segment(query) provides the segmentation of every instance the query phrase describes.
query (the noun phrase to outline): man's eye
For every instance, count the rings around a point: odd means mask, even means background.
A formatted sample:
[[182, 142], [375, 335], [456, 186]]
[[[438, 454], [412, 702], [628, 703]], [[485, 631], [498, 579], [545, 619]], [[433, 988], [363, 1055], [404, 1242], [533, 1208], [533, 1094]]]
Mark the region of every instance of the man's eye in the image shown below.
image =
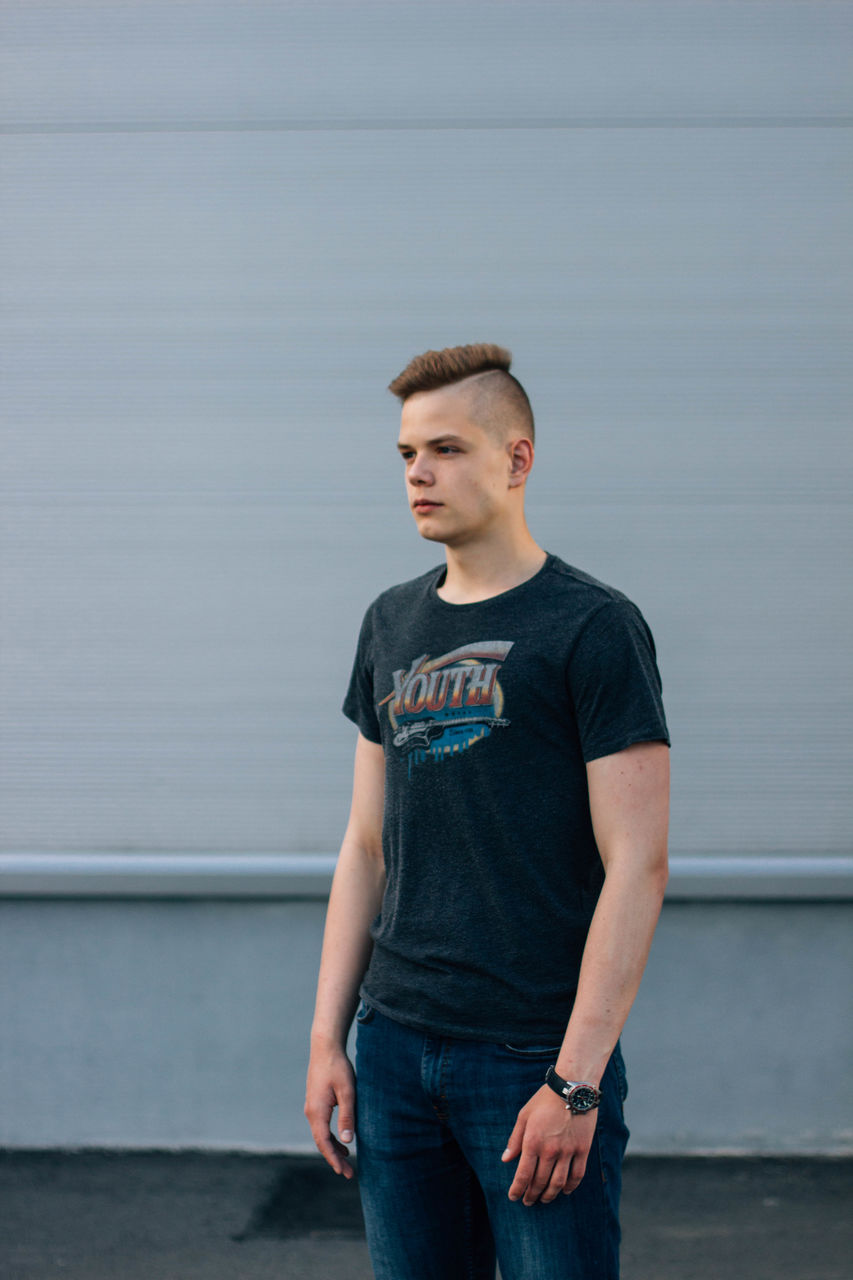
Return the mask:
[[440, 453], [455, 453], [459, 451], [453, 446], [447, 445], [445, 446], [439, 446], [437, 451]]

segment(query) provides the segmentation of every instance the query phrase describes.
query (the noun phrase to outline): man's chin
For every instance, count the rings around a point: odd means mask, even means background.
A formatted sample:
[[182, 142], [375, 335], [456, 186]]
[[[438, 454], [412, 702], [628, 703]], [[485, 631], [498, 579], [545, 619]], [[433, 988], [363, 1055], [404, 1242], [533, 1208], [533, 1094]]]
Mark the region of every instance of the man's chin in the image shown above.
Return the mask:
[[443, 534], [438, 530], [427, 527], [419, 526], [418, 531], [423, 539], [440, 543], [446, 543], [448, 540], [447, 534]]

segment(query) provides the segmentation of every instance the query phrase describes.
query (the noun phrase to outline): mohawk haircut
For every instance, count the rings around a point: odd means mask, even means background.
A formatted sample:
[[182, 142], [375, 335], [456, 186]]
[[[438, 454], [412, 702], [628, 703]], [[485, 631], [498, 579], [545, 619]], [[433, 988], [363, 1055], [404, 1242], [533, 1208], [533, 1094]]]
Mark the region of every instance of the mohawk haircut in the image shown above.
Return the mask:
[[403, 371], [392, 380], [388, 389], [404, 403], [412, 395], [470, 381], [470, 388], [465, 388], [472, 420], [493, 434], [507, 435], [519, 432], [534, 441], [534, 421], [529, 399], [519, 381], [509, 372], [512, 360], [511, 351], [496, 344], [479, 343], [428, 351], [412, 359]]
[[460, 381], [474, 375], [494, 370], [509, 372], [512, 356], [508, 350], [495, 344], [480, 343], [447, 348], [439, 351], [430, 350], [413, 358], [403, 371], [389, 384], [389, 390], [403, 401], [416, 392], [432, 390]]

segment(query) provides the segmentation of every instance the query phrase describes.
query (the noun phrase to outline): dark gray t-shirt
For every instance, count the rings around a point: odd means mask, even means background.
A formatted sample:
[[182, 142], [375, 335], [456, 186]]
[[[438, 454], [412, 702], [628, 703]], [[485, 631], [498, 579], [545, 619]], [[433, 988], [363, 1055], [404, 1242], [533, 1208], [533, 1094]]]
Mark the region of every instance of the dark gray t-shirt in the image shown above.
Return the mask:
[[586, 763], [642, 740], [669, 741], [652, 636], [638, 608], [619, 592], [551, 555], [532, 579], [488, 601], [453, 605], [438, 596], [444, 565], [382, 594], [365, 614], [344, 711], [368, 739], [383, 746], [385, 758], [384, 855], [388, 880], [380, 914], [372, 925], [373, 953], [362, 987], [363, 998], [390, 1017], [432, 1033], [522, 1044], [562, 1039], [572, 1005], [585, 939], [604, 877], [589, 814]]

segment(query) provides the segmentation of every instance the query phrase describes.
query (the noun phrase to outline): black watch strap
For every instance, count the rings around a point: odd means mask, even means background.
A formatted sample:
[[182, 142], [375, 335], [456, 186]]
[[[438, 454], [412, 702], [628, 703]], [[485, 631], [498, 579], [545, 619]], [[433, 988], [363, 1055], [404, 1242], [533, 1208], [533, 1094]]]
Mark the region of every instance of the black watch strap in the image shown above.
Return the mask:
[[577, 1114], [584, 1114], [598, 1107], [601, 1099], [601, 1093], [599, 1089], [587, 1082], [576, 1082], [566, 1080], [557, 1073], [553, 1066], [549, 1066], [546, 1074], [545, 1083], [565, 1101], [566, 1108]]

